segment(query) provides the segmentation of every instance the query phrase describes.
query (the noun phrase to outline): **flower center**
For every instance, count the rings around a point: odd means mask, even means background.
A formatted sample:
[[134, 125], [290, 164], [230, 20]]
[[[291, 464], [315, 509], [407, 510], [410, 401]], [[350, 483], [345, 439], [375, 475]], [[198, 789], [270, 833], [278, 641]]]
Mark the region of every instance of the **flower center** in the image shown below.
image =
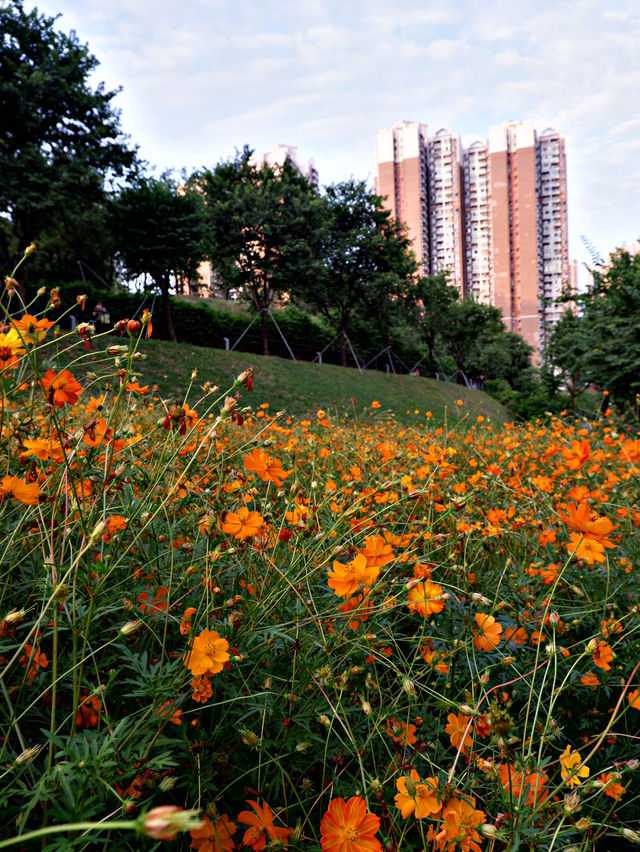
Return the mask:
[[351, 826], [348, 826], [345, 831], [345, 839], [352, 842], [358, 842], [359, 836], [357, 829]]
[[0, 346], [0, 360], [9, 360], [13, 354], [13, 349], [9, 346]]
[[207, 643], [205, 647], [205, 652], [207, 656], [214, 658], [217, 654], [217, 643], [215, 640]]

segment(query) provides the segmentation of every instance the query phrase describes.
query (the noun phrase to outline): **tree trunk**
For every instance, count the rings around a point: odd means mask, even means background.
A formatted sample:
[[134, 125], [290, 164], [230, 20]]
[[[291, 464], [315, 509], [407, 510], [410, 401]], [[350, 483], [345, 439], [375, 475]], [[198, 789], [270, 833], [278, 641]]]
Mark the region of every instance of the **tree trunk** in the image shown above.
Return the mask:
[[340, 328], [339, 335], [339, 339], [341, 362], [341, 367], [347, 367], [347, 358], [345, 341], [346, 335], [344, 328]]
[[437, 371], [436, 368], [435, 357], [434, 340], [429, 336], [427, 340], [428, 349], [429, 353], [429, 368], [432, 376], [435, 377]]
[[265, 306], [261, 310], [261, 336], [263, 352], [263, 356], [269, 356], [268, 333], [268, 310]]
[[168, 338], [171, 342], [177, 343], [177, 338], [173, 322], [170, 303], [169, 292], [169, 281], [166, 279], [161, 279], [159, 283], [161, 291], [163, 305], [166, 330]]

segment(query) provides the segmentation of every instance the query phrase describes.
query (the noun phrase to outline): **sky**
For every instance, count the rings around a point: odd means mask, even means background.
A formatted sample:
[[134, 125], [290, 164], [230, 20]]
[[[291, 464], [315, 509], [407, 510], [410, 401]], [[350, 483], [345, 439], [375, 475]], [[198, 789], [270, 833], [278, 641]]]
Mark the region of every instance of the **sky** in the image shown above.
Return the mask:
[[122, 87], [113, 104], [121, 111], [121, 126], [156, 171], [213, 167], [247, 145], [260, 152], [280, 143], [296, 145], [300, 159], [314, 158], [321, 186], [354, 177], [373, 182], [373, 156], [377, 131], [402, 119], [426, 123], [430, 136], [443, 125], [460, 134], [464, 145], [488, 136], [489, 127], [509, 119], [533, 121], [538, 132], [553, 126], [566, 137], [570, 252], [581, 266], [591, 260], [581, 238], [585, 237], [603, 258], [618, 245], [633, 243], [640, 235], [640, 4], [635, 0], [416, 0], [261, 0], [41, 0], [35, 4], [25, 0], [25, 8], [59, 16], [56, 27], [65, 32], [73, 29], [100, 62], [92, 82], [104, 81], [108, 90]]

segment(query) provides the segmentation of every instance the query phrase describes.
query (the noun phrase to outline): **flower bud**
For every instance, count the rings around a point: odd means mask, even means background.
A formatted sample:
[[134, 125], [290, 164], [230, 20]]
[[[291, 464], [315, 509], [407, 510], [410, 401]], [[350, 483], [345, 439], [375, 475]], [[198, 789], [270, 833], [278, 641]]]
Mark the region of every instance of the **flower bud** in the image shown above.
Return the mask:
[[16, 758], [14, 762], [18, 765], [25, 765], [32, 762], [41, 750], [43, 746], [39, 744], [23, 750]]
[[178, 833], [202, 827], [202, 821], [198, 815], [198, 810], [185, 810], [175, 805], [165, 805], [154, 808], [142, 817], [141, 830], [143, 834], [156, 840], [166, 841], [175, 839]]

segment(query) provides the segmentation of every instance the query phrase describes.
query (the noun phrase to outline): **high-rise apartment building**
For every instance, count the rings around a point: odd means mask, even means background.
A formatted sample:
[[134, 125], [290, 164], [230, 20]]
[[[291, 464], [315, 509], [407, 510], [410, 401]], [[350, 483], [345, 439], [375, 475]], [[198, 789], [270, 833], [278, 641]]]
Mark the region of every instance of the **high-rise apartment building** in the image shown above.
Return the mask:
[[460, 137], [446, 128], [441, 128], [427, 142], [427, 158], [430, 261], [429, 266], [431, 275], [440, 269], [449, 269], [452, 277], [463, 293], [465, 277], [463, 205], [462, 150]]
[[[532, 122], [507, 122], [490, 128], [487, 142], [477, 141], [464, 151], [458, 135], [445, 128], [428, 137], [426, 126], [403, 121], [389, 130], [379, 131], [374, 175], [376, 191], [387, 198], [386, 204], [397, 218], [406, 223], [424, 273], [429, 275], [446, 268], [460, 292], [501, 309], [506, 327], [519, 333], [538, 350], [544, 343], [544, 323], [554, 323], [562, 313], [562, 306], [549, 305], [548, 301], [561, 295], [564, 287], [570, 286], [567, 215], [565, 140], [553, 129], [548, 129], [538, 136]], [[396, 140], [410, 128], [420, 128], [420, 134], [413, 130], [410, 162], [405, 165], [404, 146]], [[404, 175], [406, 167], [412, 169], [411, 193], [407, 193]], [[414, 184], [419, 174], [423, 184]], [[426, 168], [415, 168], [426, 161]]]
[[319, 184], [319, 176], [313, 159], [309, 158], [302, 160], [298, 160], [297, 153], [297, 146], [288, 145], [281, 143], [277, 143], [271, 150], [264, 152], [254, 152], [251, 157], [250, 161], [257, 169], [266, 166], [273, 168], [282, 167], [287, 159], [298, 169], [298, 171], [303, 175], [312, 183], [317, 187]]
[[427, 186], [427, 126], [414, 122], [400, 121], [391, 128], [379, 131], [376, 144], [374, 183], [376, 193], [384, 198], [394, 217], [405, 225], [417, 259], [425, 274], [429, 274], [429, 232]]
[[464, 151], [463, 165], [464, 197], [466, 292], [482, 304], [493, 304], [492, 249], [491, 230], [491, 193], [489, 175], [489, 150], [487, 142], [477, 141]]

